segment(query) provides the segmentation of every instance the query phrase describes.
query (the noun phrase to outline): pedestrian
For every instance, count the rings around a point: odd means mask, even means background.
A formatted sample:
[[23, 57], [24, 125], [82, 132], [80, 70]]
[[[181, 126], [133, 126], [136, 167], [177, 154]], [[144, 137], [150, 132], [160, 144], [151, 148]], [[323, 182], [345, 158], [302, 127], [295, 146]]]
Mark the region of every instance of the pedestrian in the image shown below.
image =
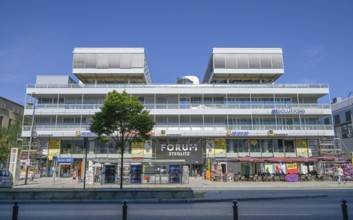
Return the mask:
[[73, 180], [76, 180], [77, 176], [77, 172], [76, 168], [74, 168], [73, 175]]
[[31, 173], [31, 181], [34, 181], [35, 175], [33, 171]]
[[340, 184], [342, 180], [343, 176], [343, 168], [342, 170], [341, 166], [338, 166], [337, 172], [338, 174], [338, 183]]

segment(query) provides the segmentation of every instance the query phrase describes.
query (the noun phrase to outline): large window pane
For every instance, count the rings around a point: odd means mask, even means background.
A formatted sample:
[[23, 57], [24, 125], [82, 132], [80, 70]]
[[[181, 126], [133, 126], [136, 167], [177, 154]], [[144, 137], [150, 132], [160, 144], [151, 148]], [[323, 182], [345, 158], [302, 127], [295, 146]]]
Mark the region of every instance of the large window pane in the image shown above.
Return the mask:
[[288, 153], [293, 153], [295, 152], [294, 147], [294, 141], [290, 140], [286, 140], [284, 141], [285, 147], [285, 152]]
[[61, 144], [60, 153], [63, 154], [71, 154], [72, 144], [72, 140], [61, 140]]

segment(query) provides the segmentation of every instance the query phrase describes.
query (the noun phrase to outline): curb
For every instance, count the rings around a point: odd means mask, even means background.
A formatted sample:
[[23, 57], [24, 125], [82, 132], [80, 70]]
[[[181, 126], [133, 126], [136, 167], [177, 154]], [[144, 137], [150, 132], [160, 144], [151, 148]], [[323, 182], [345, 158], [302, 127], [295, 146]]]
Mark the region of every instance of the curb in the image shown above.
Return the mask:
[[[204, 203], [227, 202], [231, 202], [235, 200], [238, 201], [250, 201], [273, 200], [291, 199], [314, 198], [318, 198], [329, 197], [326, 195], [314, 195], [310, 196], [295, 196], [275, 197], [271, 197], [249, 198], [243, 198], [221, 199], [203, 199], [199, 198], [191, 199], [153, 199], [135, 200], [69, 200], [71, 201], [63, 200], [17, 200], [20, 204], [47, 203], [114, 203], [121, 204], [125, 201], [129, 204], [133, 204], [156, 203]], [[15, 200], [0, 200], [0, 204], [12, 204]]]

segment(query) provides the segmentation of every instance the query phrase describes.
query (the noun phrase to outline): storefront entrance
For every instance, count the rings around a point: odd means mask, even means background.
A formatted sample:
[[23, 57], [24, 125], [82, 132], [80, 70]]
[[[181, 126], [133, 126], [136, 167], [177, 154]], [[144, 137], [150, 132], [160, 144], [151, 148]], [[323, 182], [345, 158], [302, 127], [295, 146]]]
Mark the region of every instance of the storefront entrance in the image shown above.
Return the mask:
[[201, 177], [202, 175], [202, 165], [200, 164], [192, 164], [192, 172], [191, 170], [192, 176], [197, 177]]
[[116, 169], [115, 165], [106, 165], [105, 168], [105, 183], [115, 183], [115, 177]]
[[71, 177], [71, 163], [60, 163], [59, 166], [59, 177], [66, 178]]

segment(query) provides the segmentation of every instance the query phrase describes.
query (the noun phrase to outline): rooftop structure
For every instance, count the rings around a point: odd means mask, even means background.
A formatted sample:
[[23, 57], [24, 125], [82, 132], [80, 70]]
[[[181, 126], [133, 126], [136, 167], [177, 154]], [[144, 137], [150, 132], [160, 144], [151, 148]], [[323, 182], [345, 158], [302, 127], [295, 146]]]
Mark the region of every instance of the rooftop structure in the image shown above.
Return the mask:
[[145, 54], [144, 48], [75, 48], [73, 52], [73, 72], [78, 79], [84, 83], [114, 83], [125, 84], [129, 83], [150, 84], [152, 82]]
[[282, 49], [278, 48], [214, 48], [202, 83], [271, 83], [273, 82], [284, 73]]

